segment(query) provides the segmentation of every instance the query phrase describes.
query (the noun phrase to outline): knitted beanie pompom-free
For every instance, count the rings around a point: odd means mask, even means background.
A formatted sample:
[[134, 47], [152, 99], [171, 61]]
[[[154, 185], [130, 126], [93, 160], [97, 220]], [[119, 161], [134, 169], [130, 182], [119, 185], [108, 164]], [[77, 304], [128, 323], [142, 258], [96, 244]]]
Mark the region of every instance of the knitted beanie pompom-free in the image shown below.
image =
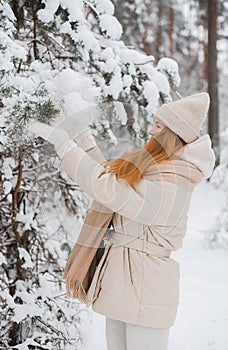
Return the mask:
[[188, 96], [182, 99], [168, 103], [163, 104], [154, 114], [154, 116], [159, 118], [164, 124], [174, 132], [187, 143], [190, 143], [194, 141], [200, 136], [200, 132], [201, 126], [203, 122], [207, 115], [209, 109], [210, 103], [210, 95], [206, 92], [203, 92]]

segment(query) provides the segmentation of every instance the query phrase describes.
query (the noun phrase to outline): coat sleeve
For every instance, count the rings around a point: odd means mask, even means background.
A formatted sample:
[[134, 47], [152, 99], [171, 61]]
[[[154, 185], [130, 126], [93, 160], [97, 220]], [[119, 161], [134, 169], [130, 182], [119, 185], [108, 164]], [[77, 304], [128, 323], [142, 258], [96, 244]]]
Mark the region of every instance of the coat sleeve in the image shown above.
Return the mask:
[[[90, 130], [89, 129], [82, 135], [77, 136], [74, 140], [78, 146], [84, 150], [90, 157], [100, 164], [104, 163], [106, 160], [103, 154], [97, 144], [96, 145], [95, 139], [92, 135]], [[108, 212], [110, 214], [114, 212], [110, 209], [99, 203], [94, 199], [91, 205], [90, 209], [96, 212], [103, 213], [107, 214]], [[87, 215], [90, 215], [91, 213], [92, 212], [88, 211]], [[92, 141], [91, 143], [91, 139], [92, 137]]]
[[150, 181], [143, 179], [138, 186], [139, 194], [122, 180], [117, 180], [115, 175], [108, 173], [103, 174], [99, 179], [98, 177], [105, 168], [89, 156], [84, 150], [77, 146], [76, 146], [64, 155], [61, 163], [61, 167], [68, 175], [75, 182], [90, 196], [98, 202], [115, 212], [117, 212], [127, 218], [140, 223], [148, 225], [152, 224], [159, 213], [164, 195], [164, 183], [160, 181]]

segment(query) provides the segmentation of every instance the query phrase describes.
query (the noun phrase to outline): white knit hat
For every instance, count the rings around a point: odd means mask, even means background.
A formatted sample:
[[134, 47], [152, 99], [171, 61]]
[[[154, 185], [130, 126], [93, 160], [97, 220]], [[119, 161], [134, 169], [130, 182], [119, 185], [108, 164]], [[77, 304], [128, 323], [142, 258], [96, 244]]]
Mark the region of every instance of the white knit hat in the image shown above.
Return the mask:
[[210, 98], [208, 93], [202, 92], [183, 98], [183, 99], [164, 104], [153, 114], [157, 117], [169, 128], [174, 132], [187, 143], [195, 141], [200, 135], [200, 129], [203, 122], [207, 114], [209, 108], [210, 102]]

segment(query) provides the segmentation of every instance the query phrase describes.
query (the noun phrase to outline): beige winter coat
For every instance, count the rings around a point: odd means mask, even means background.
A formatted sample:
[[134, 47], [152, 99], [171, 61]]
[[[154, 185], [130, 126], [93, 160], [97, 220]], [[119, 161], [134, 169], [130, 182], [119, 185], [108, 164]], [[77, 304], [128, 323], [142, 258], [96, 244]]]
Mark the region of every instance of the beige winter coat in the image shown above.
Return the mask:
[[180, 248], [185, 235], [192, 190], [203, 177], [208, 178], [212, 173], [215, 161], [214, 153], [211, 147], [211, 141], [208, 135], [204, 135], [184, 148], [176, 154], [180, 159], [175, 162], [173, 168], [176, 173], [177, 182], [169, 181], [170, 168], [161, 167], [161, 177], [150, 175], [150, 169], [138, 186], [141, 196], [121, 180], [117, 181], [115, 176], [107, 173], [98, 179], [98, 175], [104, 168], [94, 160], [79, 147], [75, 147], [65, 155], [61, 163], [62, 167], [73, 180], [94, 199], [115, 212], [113, 220], [115, 233], [107, 241], [107, 248], [96, 270], [89, 292], [93, 310], [111, 318], [131, 323], [158, 328], [166, 328], [172, 326], [175, 320], [179, 301], [179, 282], [180, 274], [178, 262], [170, 257], [171, 252]]

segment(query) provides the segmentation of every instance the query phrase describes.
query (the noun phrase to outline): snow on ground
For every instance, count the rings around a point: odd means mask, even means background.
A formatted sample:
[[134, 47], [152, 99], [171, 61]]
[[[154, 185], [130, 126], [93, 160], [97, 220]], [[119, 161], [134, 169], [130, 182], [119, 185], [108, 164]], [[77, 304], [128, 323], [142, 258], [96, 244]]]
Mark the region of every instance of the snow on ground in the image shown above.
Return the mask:
[[[180, 263], [181, 274], [180, 293], [180, 301], [176, 321], [174, 325], [171, 329], [169, 343], [169, 350], [228, 350], [228, 344], [228, 248], [219, 248], [213, 249], [206, 247], [203, 243], [204, 235], [202, 231], [210, 227], [224, 199], [224, 195], [221, 190], [216, 189], [210, 184], [205, 181], [196, 187], [193, 193], [189, 216], [188, 228], [183, 247], [179, 250], [173, 253], [172, 257]], [[84, 345], [83, 350], [106, 350], [105, 329], [105, 317], [96, 313], [91, 308], [85, 310], [81, 327], [82, 335], [84, 339]]]

